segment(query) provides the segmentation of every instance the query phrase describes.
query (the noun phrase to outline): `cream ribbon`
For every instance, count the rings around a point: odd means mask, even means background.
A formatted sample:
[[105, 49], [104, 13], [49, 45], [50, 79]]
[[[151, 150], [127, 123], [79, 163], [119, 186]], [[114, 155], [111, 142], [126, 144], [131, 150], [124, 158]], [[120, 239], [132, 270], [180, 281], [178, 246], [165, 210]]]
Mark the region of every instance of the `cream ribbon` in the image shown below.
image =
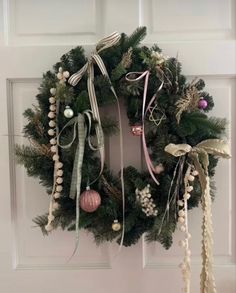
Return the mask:
[[216, 293], [216, 288], [215, 281], [213, 273], [213, 253], [212, 248], [213, 244], [212, 233], [213, 235], [212, 220], [211, 203], [210, 188], [208, 170], [209, 161], [208, 154], [211, 154], [215, 156], [226, 158], [231, 158], [230, 154], [229, 145], [222, 140], [218, 139], [209, 139], [201, 142], [193, 147], [187, 144], [169, 144], [165, 147], [165, 151], [176, 157], [183, 156], [188, 154], [193, 161], [195, 167], [199, 174], [199, 180], [201, 185], [202, 191], [202, 207], [203, 211], [202, 234], [203, 237], [202, 242], [202, 270], [200, 278], [201, 280], [200, 284], [201, 286], [201, 293]]
[[101, 147], [99, 148], [101, 159], [101, 168], [99, 176], [101, 175], [104, 167], [105, 156], [104, 143], [104, 136], [101, 125], [101, 121], [96, 96], [94, 84], [94, 64], [96, 64], [100, 70], [103, 76], [104, 76], [109, 80], [110, 84], [110, 88], [116, 100], [117, 104], [119, 120], [120, 138], [120, 175], [122, 194], [122, 215], [123, 219], [121, 240], [119, 249], [121, 249], [123, 242], [125, 230], [125, 202], [124, 179], [124, 175], [123, 171], [124, 167], [123, 150], [123, 139], [121, 117], [121, 113], [119, 101], [118, 97], [114, 88], [110, 80], [110, 78], [104, 63], [102, 59], [99, 54], [100, 52], [117, 44], [122, 36], [119, 33], [115, 32], [110, 35], [100, 40], [96, 46], [95, 52], [91, 54], [91, 55], [86, 64], [76, 73], [71, 76], [68, 81], [72, 86], [76, 86], [85, 74], [87, 74], [87, 86], [88, 92], [93, 118], [97, 123], [95, 127], [98, 143]]

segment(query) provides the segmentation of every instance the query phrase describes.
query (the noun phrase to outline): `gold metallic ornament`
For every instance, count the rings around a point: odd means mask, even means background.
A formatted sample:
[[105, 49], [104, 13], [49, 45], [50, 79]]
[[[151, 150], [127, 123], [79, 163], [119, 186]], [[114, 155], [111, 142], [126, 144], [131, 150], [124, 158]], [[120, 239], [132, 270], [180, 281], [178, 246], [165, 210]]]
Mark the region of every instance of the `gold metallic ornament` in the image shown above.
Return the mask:
[[112, 227], [113, 231], [119, 231], [121, 228], [121, 224], [117, 221], [119, 220], [114, 220], [113, 225], [112, 223]]

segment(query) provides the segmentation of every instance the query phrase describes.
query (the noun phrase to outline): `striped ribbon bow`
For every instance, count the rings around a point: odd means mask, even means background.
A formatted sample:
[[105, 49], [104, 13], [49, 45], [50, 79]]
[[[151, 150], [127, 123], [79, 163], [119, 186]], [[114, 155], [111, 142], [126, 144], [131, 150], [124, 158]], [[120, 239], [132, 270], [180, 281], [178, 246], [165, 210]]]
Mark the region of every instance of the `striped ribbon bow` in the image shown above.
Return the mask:
[[[110, 84], [110, 89], [116, 99], [119, 119], [120, 139], [120, 175], [122, 194], [123, 223], [122, 228], [122, 232], [120, 244], [120, 250], [123, 244], [125, 225], [125, 207], [124, 178], [123, 171], [124, 167], [123, 152], [123, 139], [121, 118], [121, 114], [119, 100], [114, 88], [110, 80], [110, 78], [104, 63], [102, 59], [99, 54], [100, 52], [117, 44], [122, 36], [119, 33], [115, 32], [110, 35], [102, 39], [97, 43], [95, 51], [91, 55], [86, 64], [77, 72], [72, 75], [71, 76], [68, 81], [72, 86], [76, 86], [85, 74], [87, 75], [87, 86], [88, 92], [93, 118], [96, 122], [95, 128], [101, 160], [101, 167], [100, 172], [98, 177], [102, 174], [104, 166], [105, 157], [104, 142], [104, 135], [102, 129], [100, 115], [96, 97], [95, 89], [94, 84], [94, 65], [97, 65], [103, 75], [109, 80]], [[78, 188], [77, 190], [77, 196], [78, 194]], [[78, 202], [78, 195], [77, 200]]]
[[[76, 86], [82, 78], [86, 73], [88, 77], [87, 82], [88, 93], [91, 107], [93, 119], [97, 121], [97, 126], [96, 124], [95, 128], [98, 144], [100, 146], [99, 150], [101, 159], [101, 163], [100, 176], [103, 170], [105, 158], [104, 141], [104, 136], [101, 125], [101, 121], [96, 96], [94, 84], [94, 64], [97, 64], [102, 74], [110, 80], [109, 76], [104, 63], [102, 59], [99, 54], [99, 53], [108, 48], [113, 46], [119, 42], [121, 35], [115, 32], [109, 36], [104, 38], [97, 43], [95, 52], [89, 58], [87, 63], [77, 72], [72, 75], [71, 76], [68, 81], [72, 86]], [[111, 89], [118, 101], [118, 99], [114, 89], [111, 84]]]

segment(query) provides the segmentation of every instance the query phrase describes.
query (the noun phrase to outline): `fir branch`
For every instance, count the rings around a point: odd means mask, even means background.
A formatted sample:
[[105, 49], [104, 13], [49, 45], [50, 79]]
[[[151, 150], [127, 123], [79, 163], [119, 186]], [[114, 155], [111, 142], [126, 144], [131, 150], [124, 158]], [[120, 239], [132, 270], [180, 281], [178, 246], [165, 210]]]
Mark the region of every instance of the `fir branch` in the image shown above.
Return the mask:
[[137, 47], [140, 43], [145, 37], [147, 32], [146, 27], [138, 27], [130, 36], [125, 39], [123, 46], [124, 50], [126, 51], [130, 48]]

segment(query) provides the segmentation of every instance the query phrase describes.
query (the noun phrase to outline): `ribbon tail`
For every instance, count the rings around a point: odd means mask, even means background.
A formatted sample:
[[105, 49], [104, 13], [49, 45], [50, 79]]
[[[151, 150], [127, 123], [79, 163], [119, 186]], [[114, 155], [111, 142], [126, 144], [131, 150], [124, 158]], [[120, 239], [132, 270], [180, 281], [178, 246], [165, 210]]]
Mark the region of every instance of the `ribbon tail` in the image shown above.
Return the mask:
[[[142, 121], [143, 131], [142, 136], [143, 148], [146, 164], [148, 168], [148, 170], [152, 178], [157, 185], [159, 185], [159, 183], [154, 174], [154, 167], [150, 157], [146, 143], [145, 132], [145, 117], [148, 109], [145, 111], [146, 100], [147, 96], [147, 92], [149, 77], [150, 74], [149, 71], [146, 71], [145, 74], [144, 88], [143, 97], [142, 116]], [[152, 103], [155, 99], [155, 95], [151, 100], [150, 102]], [[148, 106], [150, 107], [150, 103]]]
[[78, 151], [78, 156], [77, 165], [76, 163], [77, 170], [76, 175], [77, 173], [76, 190], [76, 224], [76, 229], [75, 227], [76, 233], [76, 239], [75, 246], [74, 250], [70, 259], [73, 257], [77, 250], [79, 245], [79, 225], [80, 209], [79, 204], [81, 189], [82, 169], [83, 160], [84, 154], [85, 144], [86, 130], [84, 122], [85, 122], [83, 114], [79, 114], [78, 117], [78, 138], [79, 140], [77, 149]]
[[216, 293], [216, 286], [214, 277], [213, 272], [213, 253], [212, 249], [213, 245], [213, 241], [212, 237], [213, 231], [212, 222], [211, 201], [210, 190], [209, 177], [207, 177], [206, 180], [206, 187], [203, 194], [202, 201], [203, 216], [202, 231], [203, 236], [202, 245], [202, 269], [200, 279], [201, 277], [201, 293]]
[[213, 238], [212, 240], [213, 230], [212, 217], [211, 206], [210, 185], [208, 173], [208, 154], [203, 150], [199, 150], [202, 156], [202, 165], [200, 162], [198, 153], [194, 152], [190, 153], [190, 155], [194, 162], [195, 167], [199, 174], [199, 179], [202, 191], [202, 208], [203, 212], [202, 229], [202, 269], [200, 277], [201, 283], [200, 281], [201, 287], [201, 293], [216, 293], [216, 287], [215, 280], [213, 274]]
[[73, 168], [71, 182], [70, 189], [70, 193], [69, 195], [71, 199], [75, 199], [76, 195], [77, 183], [76, 184], [77, 180], [77, 170], [79, 155], [80, 149], [81, 148], [77, 147], [75, 155], [74, 163]]

